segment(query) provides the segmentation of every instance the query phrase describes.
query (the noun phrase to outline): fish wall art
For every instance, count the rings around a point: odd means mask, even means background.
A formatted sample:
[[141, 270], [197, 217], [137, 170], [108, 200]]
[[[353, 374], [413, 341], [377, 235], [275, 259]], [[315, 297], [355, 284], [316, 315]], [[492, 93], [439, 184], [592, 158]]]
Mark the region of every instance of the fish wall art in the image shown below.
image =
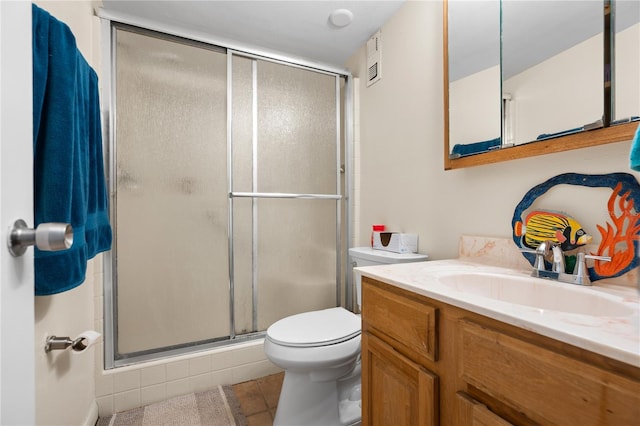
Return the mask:
[[592, 237], [586, 233], [580, 224], [576, 220], [564, 213], [553, 211], [536, 210], [527, 215], [524, 222], [517, 221], [514, 226], [514, 235], [523, 237], [520, 245], [528, 248], [535, 249], [544, 241], [551, 241], [558, 244], [563, 252], [569, 251], [585, 245], [592, 241]]
[[[595, 261], [594, 266], [587, 268], [592, 281], [620, 276], [640, 265], [638, 254], [640, 247], [640, 185], [633, 175], [626, 173], [615, 173], [600, 175], [591, 175], [572, 173], [566, 173], [554, 177], [528, 191], [515, 209], [512, 221], [513, 240], [517, 246], [523, 249], [536, 249], [542, 241], [550, 240], [559, 244], [563, 252], [570, 252], [566, 256], [567, 272], [571, 272], [575, 263], [575, 252], [583, 246], [589, 244], [597, 238], [593, 232], [597, 230], [600, 240], [597, 251], [590, 254], [611, 257], [611, 262]], [[607, 203], [608, 218], [604, 218], [604, 222], [585, 228], [573, 217], [566, 213], [539, 208], [526, 213], [538, 198], [554, 187], [560, 185], [576, 185], [594, 188], [610, 188], [612, 192]], [[535, 254], [523, 252], [523, 256], [533, 265], [535, 260]]]

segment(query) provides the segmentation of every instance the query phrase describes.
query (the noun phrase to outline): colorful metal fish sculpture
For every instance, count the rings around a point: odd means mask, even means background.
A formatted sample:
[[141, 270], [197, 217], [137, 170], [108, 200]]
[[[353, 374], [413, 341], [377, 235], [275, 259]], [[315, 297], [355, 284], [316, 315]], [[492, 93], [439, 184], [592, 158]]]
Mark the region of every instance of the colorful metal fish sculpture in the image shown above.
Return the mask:
[[569, 216], [561, 212], [536, 210], [530, 213], [526, 218], [524, 222], [519, 221], [515, 223], [514, 230], [515, 235], [522, 237], [522, 245], [535, 250], [542, 242], [549, 240], [558, 243], [562, 251], [569, 251], [592, 242], [592, 236], [588, 235], [577, 221]]

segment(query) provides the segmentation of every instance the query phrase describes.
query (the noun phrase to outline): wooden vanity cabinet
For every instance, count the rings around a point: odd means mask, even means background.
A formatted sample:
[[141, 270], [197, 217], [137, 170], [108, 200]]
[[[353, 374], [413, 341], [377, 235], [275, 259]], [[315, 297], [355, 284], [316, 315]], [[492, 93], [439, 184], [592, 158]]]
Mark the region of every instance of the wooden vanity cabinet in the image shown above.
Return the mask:
[[363, 353], [363, 365], [366, 365], [366, 372], [363, 376], [363, 399], [370, 403], [363, 405], [363, 424], [380, 426], [397, 425], [422, 425], [437, 426], [438, 396], [438, 377], [419, 365], [413, 362], [370, 333], [366, 332], [362, 336]]
[[633, 426], [640, 424], [640, 369], [600, 355], [372, 279], [363, 277], [362, 391], [363, 425], [407, 426], [412, 425], [490, 426], [523, 425], [590, 425]]
[[362, 367], [362, 411], [363, 425], [382, 426], [421, 425], [438, 426], [438, 377], [429, 370], [426, 365], [437, 358], [436, 309], [420, 301], [378, 286], [368, 286], [363, 298], [368, 305], [363, 304]]

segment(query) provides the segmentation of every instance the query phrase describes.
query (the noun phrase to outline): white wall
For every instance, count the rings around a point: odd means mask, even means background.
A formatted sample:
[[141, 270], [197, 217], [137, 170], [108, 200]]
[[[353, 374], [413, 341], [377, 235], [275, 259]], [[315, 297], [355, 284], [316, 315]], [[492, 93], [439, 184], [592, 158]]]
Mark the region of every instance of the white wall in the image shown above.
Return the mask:
[[500, 66], [497, 65], [450, 83], [449, 101], [450, 121], [450, 145], [451, 149], [455, 144], [467, 144], [489, 140], [501, 137], [501, 81]]
[[615, 102], [615, 111], [613, 119], [620, 119], [627, 118], [631, 116], [640, 116], [640, 24], [640, 23], [628, 28], [616, 34], [615, 43]]
[[533, 141], [541, 134], [554, 133], [580, 127], [602, 118], [604, 107], [603, 81], [604, 77], [602, 53], [603, 47], [603, 35], [599, 34], [548, 59], [504, 81], [502, 85], [503, 92], [511, 94], [514, 116], [515, 143], [519, 144]]
[[[640, 176], [628, 168], [630, 141], [483, 166], [444, 172], [443, 164], [442, 3], [433, 1], [409, 1], [382, 27], [382, 79], [368, 88], [360, 84], [360, 216], [357, 220], [359, 236], [358, 245], [366, 245], [371, 224], [386, 224], [388, 229], [419, 233], [419, 251], [430, 255], [431, 260], [456, 257], [459, 237], [463, 234], [511, 238], [511, 220], [515, 207], [530, 188], [552, 177], [565, 172], [592, 173], [627, 172]], [[585, 208], [589, 201], [581, 199], [582, 203], [574, 214], [580, 217], [583, 224], [601, 222], [600, 210]], [[355, 76], [366, 76], [365, 51], [363, 47], [347, 63]], [[572, 213], [577, 209], [568, 197], [552, 207]]]

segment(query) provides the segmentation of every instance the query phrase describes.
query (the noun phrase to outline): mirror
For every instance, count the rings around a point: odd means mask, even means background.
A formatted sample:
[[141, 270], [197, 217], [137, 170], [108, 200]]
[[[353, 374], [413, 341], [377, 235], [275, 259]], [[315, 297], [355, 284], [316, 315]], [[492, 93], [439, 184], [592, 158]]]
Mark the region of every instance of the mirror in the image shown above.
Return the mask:
[[[444, 0], [445, 153], [445, 170], [491, 163], [631, 139], [637, 123], [629, 123], [614, 127], [583, 131], [600, 125], [604, 108], [603, 22], [604, 7], [602, 2], [584, 1], [535, 1], [536, 12], [522, 10], [529, 2], [503, 2], [502, 12], [498, 1], [449, 1]], [[536, 47], [518, 42], [515, 35], [507, 42], [508, 35], [528, 26], [530, 32], [540, 29], [544, 35], [538, 34], [526, 38], [554, 46], [555, 50], [545, 56], [535, 56]], [[576, 3], [590, 3], [580, 12], [581, 20], [574, 15], [571, 22], [562, 26], [572, 35], [554, 36], [548, 26], [549, 16], [556, 12], [566, 17], [568, 13], [577, 13]], [[487, 34], [493, 42], [500, 37], [500, 12], [503, 16], [502, 70], [496, 84], [495, 45], [477, 44], [481, 34]], [[481, 66], [461, 66], [458, 52], [465, 39], [468, 51], [462, 54], [463, 61], [478, 56], [492, 59]], [[473, 22], [492, 22], [493, 28], [486, 28], [466, 37], [460, 36], [460, 28], [470, 29], [469, 19]], [[466, 23], [461, 16], [476, 5], [489, 15], [478, 20], [478, 11], [473, 12]], [[512, 18], [512, 24], [506, 24], [506, 18], [526, 13], [527, 19]], [[542, 17], [532, 28], [531, 12]], [[547, 2], [553, 9], [540, 7]], [[503, 89], [492, 92], [499, 84]], [[477, 108], [473, 110], [472, 105], [484, 105]], [[568, 43], [561, 46], [559, 40]], [[474, 85], [472, 81], [484, 83]], [[479, 121], [482, 125], [474, 128]], [[637, 72], [634, 76], [637, 85]]]
[[638, 40], [640, 40], [640, 1], [618, 1], [613, 4], [612, 20], [615, 36], [614, 40], [613, 81], [613, 108], [612, 119], [614, 123], [640, 119], [640, 49], [638, 49]]
[[602, 1], [585, 0], [577, 1], [502, 1], [502, 88], [505, 99], [505, 134], [506, 143], [517, 145], [585, 130], [585, 126], [602, 119], [604, 107], [604, 70], [603, 47], [604, 6]]
[[501, 84], [500, 57], [500, 1], [453, 1], [449, 3], [449, 34], [448, 39], [449, 53], [449, 117], [450, 123], [449, 134], [452, 158], [497, 148], [501, 145], [501, 102], [500, 98]]

